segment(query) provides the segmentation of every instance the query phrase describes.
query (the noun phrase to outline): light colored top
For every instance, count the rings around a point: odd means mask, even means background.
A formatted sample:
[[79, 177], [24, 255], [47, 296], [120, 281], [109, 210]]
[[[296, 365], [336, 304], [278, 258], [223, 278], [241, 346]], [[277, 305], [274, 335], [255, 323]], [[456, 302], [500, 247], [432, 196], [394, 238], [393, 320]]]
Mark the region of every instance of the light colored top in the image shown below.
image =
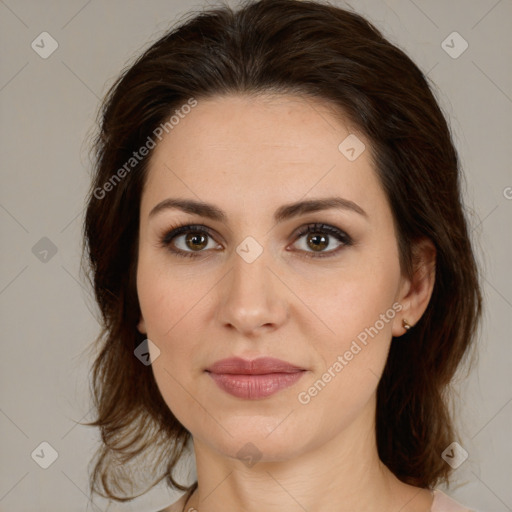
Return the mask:
[[464, 506], [458, 503], [454, 500], [439, 490], [435, 489], [433, 492], [434, 498], [431, 509], [431, 512], [472, 512], [471, 510]]
[[[438, 489], [432, 490], [433, 500], [431, 512], [475, 512], [470, 509], [462, 505], [451, 498]], [[185, 503], [185, 493], [177, 502], [165, 509], [160, 510], [159, 512], [181, 512]]]

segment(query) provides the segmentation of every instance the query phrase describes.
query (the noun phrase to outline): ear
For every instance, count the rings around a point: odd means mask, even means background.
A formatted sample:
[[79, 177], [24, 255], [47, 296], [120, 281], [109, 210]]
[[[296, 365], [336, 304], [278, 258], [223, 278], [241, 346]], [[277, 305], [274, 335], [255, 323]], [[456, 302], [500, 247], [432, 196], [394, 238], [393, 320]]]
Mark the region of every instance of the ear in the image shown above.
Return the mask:
[[432, 241], [427, 238], [422, 238], [414, 243], [412, 254], [412, 276], [408, 277], [404, 276], [397, 301], [403, 306], [400, 314], [396, 316], [393, 322], [392, 333], [395, 338], [406, 333], [407, 331], [402, 322], [404, 321], [412, 327], [418, 322], [426, 309], [430, 300], [434, 286], [435, 278], [436, 256], [436, 250]]
[[141, 312], [139, 323], [138, 321], [137, 327], [138, 331], [142, 334], [147, 334], [147, 332], [145, 326], [145, 322]]

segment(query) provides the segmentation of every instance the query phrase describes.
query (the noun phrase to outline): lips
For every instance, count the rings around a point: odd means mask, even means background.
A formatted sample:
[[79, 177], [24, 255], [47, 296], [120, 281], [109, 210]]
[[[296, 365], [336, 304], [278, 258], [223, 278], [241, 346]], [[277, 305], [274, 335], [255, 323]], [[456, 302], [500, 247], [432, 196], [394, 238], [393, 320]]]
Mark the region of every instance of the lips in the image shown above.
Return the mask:
[[265, 357], [253, 360], [247, 360], [237, 357], [220, 360], [208, 368], [207, 371], [217, 374], [261, 375], [275, 373], [293, 373], [304, 369], [275, 358]]
[[267, 357], [263, 357], [252, 361], [239, 358], [229, 358], [218, 361], [205, 370], [218, 386], [224, 391], [236, 397], [246, 399], [260, 399], [268, 397], [281, 390], [291, 386], [300, 379], [306, 370], [281, 360]]

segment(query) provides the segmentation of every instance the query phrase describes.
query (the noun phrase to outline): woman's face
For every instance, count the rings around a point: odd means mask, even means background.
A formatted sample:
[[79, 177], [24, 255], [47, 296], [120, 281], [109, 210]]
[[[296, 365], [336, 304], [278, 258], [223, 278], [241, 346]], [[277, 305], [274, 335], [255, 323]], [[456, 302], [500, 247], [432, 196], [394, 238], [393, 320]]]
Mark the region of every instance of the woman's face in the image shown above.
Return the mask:
[[[232, 95], [201, 101], [156, 145], [141, 202], [137, 287], [142, 316], [138, 327], [159, 350], [152, 350], [154, 375], [165, 402], [195, 439], [228, 456], [241, 458], [254, 449], [263, 460], [283, 460], [311, 450], [343, 434], [372, 427], [377, 385], [384, 366], [392, 336], [403, 335], [401, 320], [408, 309], [407, 296], [409, 282], [401, 273], [397, 243], [391, 211], [372, 165], [367, 140], [335, 117], [325, 104], [296, 96], [270, 96], [258, 99]], [[229, 364], [212, 368], [217, 361], [234, 357], [250, 361], [271, 356], [292, 366], [253, 366], [254, 374], [248, 376], [249, 362], [242, 368]], [[193, 226], [174, 235], [170, 232], [180, 226]]]

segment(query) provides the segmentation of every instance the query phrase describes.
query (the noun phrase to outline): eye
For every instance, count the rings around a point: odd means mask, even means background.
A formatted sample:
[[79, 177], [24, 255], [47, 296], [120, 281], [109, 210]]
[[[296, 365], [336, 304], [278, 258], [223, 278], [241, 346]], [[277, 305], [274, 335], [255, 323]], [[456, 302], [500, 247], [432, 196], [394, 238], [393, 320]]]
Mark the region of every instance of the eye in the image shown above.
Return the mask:
[[324, 224], [315, 223], [302, 227], [296, 234], [296, 243], [299, 242], [299, 249], [304, 252], [307, 257], [330, 257], [339, 252], [343, 247], [352, 245], [353, 242], [349, 235], [336, 227]]
[[185, 225], [172, 228], [166, 232], [160, 241], [160, 245], [167, 248], [176, 255], [187, 257], [194, 257], [198, 256], [207, 249], [211, 249], [218, 250], [221, 246], [213, 240], [210, 230], [206, 226], [200, 225]]
[[[299, 247], [299, 251], [304, 253], [308, 257], [329, 257], [338, 253], [343, 247], [352, 245], [353, 241], [347, 233], [333, 226], [319, 223], [304, 225], [295, 235], [295, 242]], [[168, 229], [161, 238], [159, 245], [166, 248], [178, 256], [191, 257], [198, 257], [207, 250], [217, 250], [222, 249], [221, 245], [216, 243], [208, 227], [201, 225], [183, 225]]]

